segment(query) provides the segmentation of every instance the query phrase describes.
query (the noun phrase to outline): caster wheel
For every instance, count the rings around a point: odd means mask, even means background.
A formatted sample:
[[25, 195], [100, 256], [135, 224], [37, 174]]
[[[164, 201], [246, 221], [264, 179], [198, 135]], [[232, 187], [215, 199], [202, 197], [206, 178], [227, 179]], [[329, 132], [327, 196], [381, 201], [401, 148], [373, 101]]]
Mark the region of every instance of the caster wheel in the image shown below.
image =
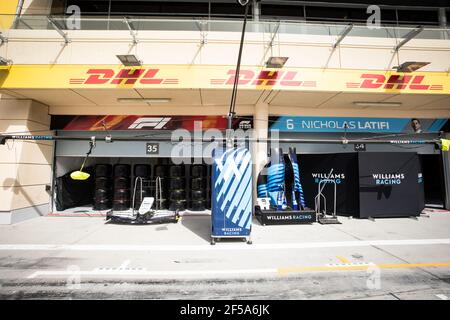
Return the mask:
[[210, 244], [213, 245], [215, 245], [216, 244], [214, 240], [211, 240]]
[[250, 241], [249, 239], [247, 242], [248, 245], [251, 245], [252, 243], [251, 239]]

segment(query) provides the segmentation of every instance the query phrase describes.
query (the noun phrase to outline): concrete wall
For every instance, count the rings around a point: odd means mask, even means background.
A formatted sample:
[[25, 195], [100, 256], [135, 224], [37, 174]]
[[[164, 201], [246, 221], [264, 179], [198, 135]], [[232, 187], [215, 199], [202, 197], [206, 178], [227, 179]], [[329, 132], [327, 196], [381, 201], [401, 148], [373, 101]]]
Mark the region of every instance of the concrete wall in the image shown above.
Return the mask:
[[[49, 204], [49, 194], [45, 187], [51, 183], [52, 174], [53, 142], [15, 141], [9, 141], [0, 147], [0, 224], [10, 223], [18, 220], [15, 216], [27, 217], [49, 213], [41, 207]], [[0, 102], [0, 131], [7, 133], [34, 134], [49, 134], [50, 117], [48, 113], [48, 106], [29, 100], [13, 100], [3, 98]]]

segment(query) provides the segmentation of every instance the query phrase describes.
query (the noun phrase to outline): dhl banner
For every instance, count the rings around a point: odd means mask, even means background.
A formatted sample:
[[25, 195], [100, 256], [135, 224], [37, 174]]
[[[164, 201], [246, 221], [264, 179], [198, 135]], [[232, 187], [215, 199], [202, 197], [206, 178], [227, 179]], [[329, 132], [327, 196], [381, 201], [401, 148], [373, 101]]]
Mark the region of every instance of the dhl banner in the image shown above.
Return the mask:
[[[141, 88], [173, 88], [186, 89], [191, 88], [232, 89], [236, 73], [235, 68], [231, 66], [179, 65], [146, 65], [139, 67], [128, 67], [113, 65], [11, 65], [8, 70], [0, 70], [0, 89], [29, 89], [38, 88], [47, 89], [106, 88]], [[450, 94], [450, 74], [442, 72], [424, 72], [402, 73], [392, 71], [297, 68], [270, 69], [242, 66], [239, 75], [239, 89], [263, 90], [270, 89], [282, 90], [362, 92], [385, 93], [409, 93]]]

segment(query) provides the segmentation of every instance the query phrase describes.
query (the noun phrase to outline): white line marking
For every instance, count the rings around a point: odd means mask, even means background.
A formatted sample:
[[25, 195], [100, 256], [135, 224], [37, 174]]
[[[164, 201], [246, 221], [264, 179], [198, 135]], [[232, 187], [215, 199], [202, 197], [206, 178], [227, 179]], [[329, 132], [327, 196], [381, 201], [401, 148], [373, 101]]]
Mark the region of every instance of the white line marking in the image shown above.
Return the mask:
[[130, 260], [126, 260], [119, 266], [119, 270], [123, 270], [127, 268], [131, 261]]
[[442, 300], [449, 300], [449, 299], [446, 295], [442, 294], [436, 294], [436, 298], [437, 297]]
[[[162, 271], [130, 270], [110, 270], [112, 271], [107, 270], [81, 271], [77, 272], [77, 275], [82, 276], [144, 276], [148, 277], [155, 276], [175, 276], [198, 275], [243, 274], [249, 274], [276, 273], [279, 271], [275, 268], [268, 269], [252, 269], [230, 270], [195, 270], [173, 271]], [[54, 276], [67, 277], [73, 275], [73, 272], [64, 270], [65, 271], [38, 271], [26, 277], [30, 279], [40, 277], [49, 277]]]
[[334, 264], [327, 264], [324, 266], [331, 267], [354, 267], [367, 266], [371, 266], [375, 264], [371, 262], [369, 263], [352, 263]]
[[198, 245], [98, 245], [92, 244], [82, 245], [78, 245], [22, 244], [8, 244], [0, 245], [0, 251], [223, 251], [243, 251], [275, 249], [298, 249], [321, 248], [350, 247], [379, 246], [435, 245], [446, 245], [450, 244], [450, 239], [412, 239], [408, 240], [383, 240], [361, 241], [314, 242], [304, 243], [287, 243], [265, 244], [254, 244], [252, 245], [231, 243], [212, 246], [208, 244]]

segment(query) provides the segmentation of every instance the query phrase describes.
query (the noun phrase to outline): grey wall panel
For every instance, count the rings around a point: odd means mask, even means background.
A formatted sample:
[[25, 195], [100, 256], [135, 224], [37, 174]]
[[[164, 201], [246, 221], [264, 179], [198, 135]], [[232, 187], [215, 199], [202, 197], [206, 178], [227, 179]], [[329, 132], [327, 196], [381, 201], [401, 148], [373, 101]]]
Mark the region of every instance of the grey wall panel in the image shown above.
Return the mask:
[[[125, 157], [168, 158], [172, 156], [172, 151], [184, 148], [182, 156], [187, 158], [203, 156], [203, 151], [211, 149], [209, 143], [199, 143], [197, 142], [193, 144], [188, 142], [184, 143], [167, 141], [159, 141], [159, 150], [158, 154], [147, 154], [147, 142], [157, 142], [150, 139], [154, 137], [171, 138], [170, 131], [146, 132], [115, 131], [111, 133], [113, 137], [122, 136], [133, 137], [142, 137], [148, 135], [149, 141], [114, 141], [110, 144], [103, 141], [98, 141], [105, 137], [105, 132], [60, 131], [57, 136], [69, 136], [86, 137], [95, 136], [97, 140], [96, 145], [92, 152], [91, 157]], [[56, 157], [79, 157], [85, 155], [89, 148], [89, 143], [86, 141], [60, 141], [56, 141]], [[180, 157], [180, 151], [175, 153]]]

